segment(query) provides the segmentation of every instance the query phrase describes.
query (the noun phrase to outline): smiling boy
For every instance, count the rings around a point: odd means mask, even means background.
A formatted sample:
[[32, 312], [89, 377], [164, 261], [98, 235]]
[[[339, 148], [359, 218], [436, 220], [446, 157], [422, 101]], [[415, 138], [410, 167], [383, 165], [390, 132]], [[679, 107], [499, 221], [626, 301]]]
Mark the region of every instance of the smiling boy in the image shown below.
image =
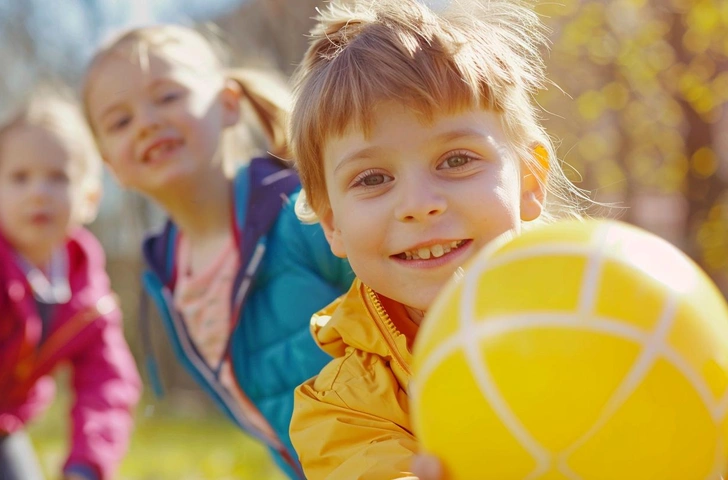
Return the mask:
[[293, 148], [307, 197], [307, 205], [298, 205], [305, 218], [321, 222], [334, 255], [347, 258], [358, 279], [348, 293], [313, 317], [313, 332], [320, 346], [335, 358], [316, 376], [297, 389], [290, 435], [308, 479], [414, 479], [409, 467], [418, 447], [410, 424], [407, 387], [410, 379], [411, 348], [426, 310], [453, 273], [493, 239], [506, 232], [519, 233], [523, 224], [547, 216], [547, 196], [559, 199], [559, 214], [576, 207], [574, 200], [583, 195], [565, 177], [553, 154], [553, 145], [541, 127], [531, 96], [544, 81], [538, 46], [542, 39], [534, 12], [513, 2], [457, 3], [468, 10], [436, 14], [415, 0], [378, 0], [347, 7], [333, 3], [321, 14], [309, 49], [298, 72], [296, 98], [291, 123]]

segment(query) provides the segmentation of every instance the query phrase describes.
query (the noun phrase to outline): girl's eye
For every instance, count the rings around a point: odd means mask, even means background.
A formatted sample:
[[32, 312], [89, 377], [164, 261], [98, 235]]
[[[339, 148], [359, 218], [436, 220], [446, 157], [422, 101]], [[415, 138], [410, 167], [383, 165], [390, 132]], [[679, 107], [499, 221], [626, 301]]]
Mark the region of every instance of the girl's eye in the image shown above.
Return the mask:
[[178, 99], [181, 95], [180, 92], [173, 91], [175, 92], [167, 92], [160, 96], [158, 100], [159, 104], [165, 104], [173, 102]]
[[374, 171], [365, 171], [356, 177], [352, 183], [352, 186], [373, 187], [381, 185], [390, 181], [394, 178], [385, 174]]
[[64, 184], [69, 182], [69, 178], [68, 174], [64, 171], [55, 171], [51, 173], [50, 177], [53, 182], [56, 183], [62, 183]]
[[445, 159], [440, 165], [438, 169], [456, 169], [464, 166], [473, 161], [473, 157], [469, 156], [468, 154], [462, 153], [456, 153]]
[[13, 183], [18, 184], [23, 184], [27, 182], [29, 177], [28, 173], [25, 171], [16, 171], [11, 174], [11, 179]]
[[112, 132], [120, 130], [127, 126], [130, 122], [132, 117], [126, 116], [117, 119], [111, 122], [108, 128], [108, 130]]

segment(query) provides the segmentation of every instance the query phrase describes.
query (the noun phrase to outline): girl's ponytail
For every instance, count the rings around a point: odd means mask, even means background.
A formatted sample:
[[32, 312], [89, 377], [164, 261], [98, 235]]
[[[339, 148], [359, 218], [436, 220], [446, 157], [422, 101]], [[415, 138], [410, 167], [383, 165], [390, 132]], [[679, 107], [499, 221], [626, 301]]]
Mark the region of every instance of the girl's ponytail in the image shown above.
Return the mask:
[[290, 94], [284, 81], [265, 71], [246, 69], [230, 69], [227, 76], [241, 88], [241, 97], [242, 109], [241, 123], [247, 124], [250, 120], [248, 116], [253, 115], [261, 132], [264, 136], [270, 153], [282, 160], [289, 160], [289, 145], [287, 133], [287, 119], [290, 109]]

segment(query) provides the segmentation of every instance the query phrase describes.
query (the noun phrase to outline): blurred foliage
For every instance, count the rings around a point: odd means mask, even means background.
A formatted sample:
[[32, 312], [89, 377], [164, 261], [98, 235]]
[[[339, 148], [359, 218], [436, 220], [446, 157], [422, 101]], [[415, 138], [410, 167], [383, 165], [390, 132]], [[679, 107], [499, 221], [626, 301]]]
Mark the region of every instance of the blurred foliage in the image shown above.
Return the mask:
[[[245, 435], [213, 410], [200, 412], [200, 402], [196, 399], [191, 400], [196, 406], [181, 405], [168, 399], [162, 401], [146, 398], [141, 401], [137, 412], [135, 429], [128, 454], [123, 461], [117, 480], [282, 480], [286, 478], [274, 465], [265, 448], [258, 442]], [[58, 478], [67, 454], [67, 423], [69, 403], [68, 394], [62, 394], [44, 416], [30, 426], [29, 432], [46, 475], [50, 479]]]
[[728, 103], [728, 3], [724, 0], [624, 0], [602, 1], [561, 0], [556, 3], [544, 3], [539, 10], [552, 30], [552, 49], [546, 60], [550, 77], [563, 91], [553, 87], [539, 99], [543, 107], [559, 118], [547, 122], [547, 128], [562, 144], [561, 152], [567, 162], [583, 175], [581, 186], [594, 191], [597, 199], [628, 207], [617, 211], [625, 219], [656, 231], [687, 251], [714, 276], [723, 277], [728, 271], [728, 198], [725, 192], [727, 180], [728, 126], [726, 111]]

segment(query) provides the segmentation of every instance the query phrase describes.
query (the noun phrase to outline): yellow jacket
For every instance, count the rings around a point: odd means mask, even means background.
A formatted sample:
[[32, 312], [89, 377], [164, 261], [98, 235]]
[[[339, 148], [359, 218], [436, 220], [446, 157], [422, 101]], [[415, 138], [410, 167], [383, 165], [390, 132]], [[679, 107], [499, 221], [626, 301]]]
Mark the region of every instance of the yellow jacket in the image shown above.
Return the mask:
[[313, 334], [320, 346], [334, 358], [317, 376], [297, 388], [294, 397], [294, 410], [290, 428], [290, 435], [308, 480], [417, 480], [408, 468], [418, 447], [410, 425], [407, 385], [410, 379], [411, 345], [418, 327], [408, 318], [402, 305], [379, 295], [356, 279], [348, 293], [315, 315], [312, 320]]

